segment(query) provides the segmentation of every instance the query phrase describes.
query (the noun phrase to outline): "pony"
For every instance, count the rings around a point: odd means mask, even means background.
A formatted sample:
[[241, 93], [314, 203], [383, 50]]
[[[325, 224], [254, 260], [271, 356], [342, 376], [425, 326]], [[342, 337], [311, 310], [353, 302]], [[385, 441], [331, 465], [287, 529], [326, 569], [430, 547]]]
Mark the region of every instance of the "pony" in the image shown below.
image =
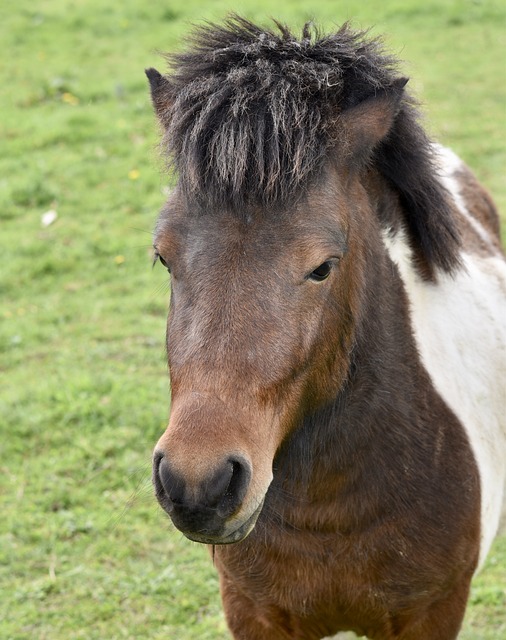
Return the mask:
[[473, 575], [482, 564], [498, 529], [505, 482], [506, 264], [500, 245], [498, 216], [490, 196], [456, 154], [432, 142], [421, 126], [416, 102], [406, 91], [407, 80], [380, 40], [345, 25], [328, 36], [307, 24], [299, 38], [281, 23], [264, 29], [236, 15], [222, 23], [197, 28], [183, 52], [169, 57], [169, 74], [147, 69], [152, 101], [162, 132], [161, 145], [178, 180], [161, 211], [154, 233], [154, 255], [171, 273], [171, 296], [166, 338], [172, 397], [169, 424], [153, 451], [153, 480], [157, 499], [174, 524], [188, 539], [211, 546], [227, 622], [235, 640], [315, 640], [346, 630], [378, 640], [448, 640], [458, 637]]

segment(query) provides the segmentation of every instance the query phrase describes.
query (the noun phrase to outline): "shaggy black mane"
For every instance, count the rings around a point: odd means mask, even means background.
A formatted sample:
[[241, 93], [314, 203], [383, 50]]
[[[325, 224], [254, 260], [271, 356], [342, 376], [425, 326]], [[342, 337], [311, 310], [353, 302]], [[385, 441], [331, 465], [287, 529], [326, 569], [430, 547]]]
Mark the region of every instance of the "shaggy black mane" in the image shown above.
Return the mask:
[[[207, 208], [225, 207], [238, 212], [252, 206], [274, 208], [287, 205], [307, 189], [319, 175], [336, 141], [336, 121], [340, 113], [377, 93], [388, 90], [399, 77], [396, 60], [384, 51], [380, 40], [368, 38], [366, 33], [354, 31], [346, 24], [334, 34], [323, 36], [309, 24], [304, 27], [301, 38], [297, 39], [286, 27], [276, 23], [277, 31], [262, 28], [234, 15], [221, 26], [211, 24], [198, 29], [190, 39], [190, 48], [185, 52], [167, 57], [172, 73], [163, 78], [150, 69], [154, 104], [165, 129], [164, 146], [179, 176], [179, 183], [187, 197]], [[428, 263], [450, 271], [456, 265], [458, 242], [445, 192], [436, 176], [430, 142], [419, 124], [416, 110], [410, 97], [404, 94], [396, 119], [388, 137], [375, 151], [371, 162], [395, 186], [405, 210], [407, 226], [413, 241]]]

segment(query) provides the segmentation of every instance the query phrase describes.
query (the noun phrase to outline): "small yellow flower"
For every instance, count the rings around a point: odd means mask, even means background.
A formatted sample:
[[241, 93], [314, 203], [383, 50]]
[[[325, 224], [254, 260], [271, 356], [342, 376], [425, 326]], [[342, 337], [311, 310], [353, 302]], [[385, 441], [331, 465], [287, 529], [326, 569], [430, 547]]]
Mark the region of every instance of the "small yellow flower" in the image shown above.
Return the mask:
[[118, 255], [114, 258], [114, 262], [118, 265], [120, 265], [124, 263], [125, 261], [125, 257], [122, 255]]
[[130, 180], [136, 180], [139, 178], [140, 174], [139, 170], [137, 169], [133, 169], [129, 171], [128, 176]]
[[79, 99], [75, 96], [69, 92], [66, 92], [62, 94], [62, 101], [66, 103], [67, 104], [74, 106], [78, 104], [79, 103]]

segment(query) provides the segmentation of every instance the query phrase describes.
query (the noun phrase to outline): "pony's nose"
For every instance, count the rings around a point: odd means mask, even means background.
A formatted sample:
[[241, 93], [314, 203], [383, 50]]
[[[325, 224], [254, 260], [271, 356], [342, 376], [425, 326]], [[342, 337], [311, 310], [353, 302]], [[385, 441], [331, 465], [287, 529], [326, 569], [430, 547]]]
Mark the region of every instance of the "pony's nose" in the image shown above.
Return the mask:
[[237, 456], [231, 456], [217, 466], [205, 477], [196, 482], [189, 482], [182, 473], [176, 472], [163, 452], [156, 452], [154, 456], [154, 465], [153, 474], [156, 493], [162, 505], [171, 516], [177, 511], [181, 514], [186, 511], [193, 514], [211, 511], [221, 519], [225, 519], [231, 515], [241, 506], [247, 491], [251, 478], [251, 467], [247, 461]]

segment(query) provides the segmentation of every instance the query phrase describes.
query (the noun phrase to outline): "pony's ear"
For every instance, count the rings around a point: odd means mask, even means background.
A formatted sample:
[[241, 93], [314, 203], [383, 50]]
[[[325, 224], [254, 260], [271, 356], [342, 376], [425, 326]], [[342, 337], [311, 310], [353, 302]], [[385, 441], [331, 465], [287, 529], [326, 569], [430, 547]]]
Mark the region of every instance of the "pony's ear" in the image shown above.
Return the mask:
[[367, 162], [374, 148], [387, 137], [396, 117], [400, 110], [405, 86], [408, 82], [408, 78], [398, 78], [389, 87], [362, 101], [356, 105], [345, 110], [339, 116], [338, 123], [347, 145], [346, 150], [354, 163], [361, 164]]
[[172, 104], [172, 100], [170, 88], [170, 82], [154, 68], [150, 68], [145, 70], [146, 75], [149, 81], [152, 101], [155, 112], [161, 123], [165, 127], [168, 123], [170, 108]]

